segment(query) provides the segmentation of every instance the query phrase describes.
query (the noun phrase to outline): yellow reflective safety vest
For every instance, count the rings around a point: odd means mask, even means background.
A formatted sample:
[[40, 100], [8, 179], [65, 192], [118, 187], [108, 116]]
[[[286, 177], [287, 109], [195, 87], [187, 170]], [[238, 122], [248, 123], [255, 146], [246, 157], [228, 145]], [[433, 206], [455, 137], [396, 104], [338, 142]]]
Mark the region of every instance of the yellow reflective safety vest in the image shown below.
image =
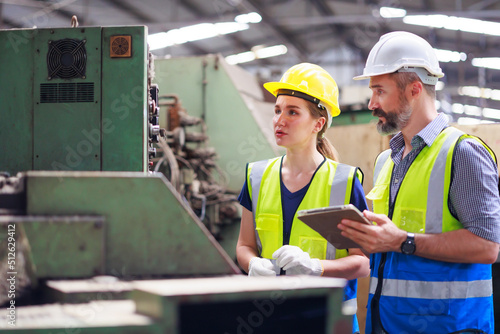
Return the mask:
[[[281, 199], [280, 172], [283, 156], [248, 164], [247, 169], [247, 181], [249, 193], [252, 200], [252, 207], [257, 243], [260, 254], [263, 258], [271, 259], [273, 253], [283, 245], [283, 217]], [[361, 178], [362, 174], [357, 168], [326, 159], [316, 172], [302, 201], [299, 206], [297, 211], [335, 205], [349, 204], [354, 178]], [[319, 234], [297, 218], [297, 214], [295, 213], [291, 230], [289, 244], [300, 247], [303, 251], [308, 252], [311, 258], [326, 259], [333, 259], [348, 256], [347, 250], [338, 250]]]
[[[492, 333], [493, 316], [491, 270], [491, 265], [447, 262], [437, 261], [413, 255], [406, 255], [397, 252], [373, 253], [370, 260], [371, 269], [366, 333], [371, 333], [372, 315], [373, 306], [378, 307], [382, 325], [388, 333], [406, 332], [411, 333], [450, 333], [465, 329], [479, 329], [487, 333]], [[377, 159], [374, 171], [374, 187], [367, 197], [373, 201], [374, 212], [388, 215], [397, 226], [405, 231], [417, 233], [441, 233], [463, 228], [462, 224], [451, 214], [448, 204], [454, 150], [458, 142], [465, 138], [474, 138], [485, 146], [494, 157], [493, 152], [478, 138], [467, 135], [455, 128], [448, 127], [441, 132], [430, 146], [425, 146], [410, 166], [401, 184], [392, 208], [389, 207], [390, 185], [394, 164], [390, 156], [391, 150], [383, 151]]]
[[[248, 189], [252, 202], [252, 209], [254, 220], [255, 235], [260, 256], [272, 260], [272, 254], [283, 245], [283, 214], [281, 196], [281, 168], [283, 156], [248, 164], [247, 169], [247, 181]], [[297, 211], [329, 206], [348, 204], [350, 200], [355, 176], [362, 182], [362, 173], [358, 168], [326, 159], [316, 172], [303, 199], [298, 207]], [[317, 258], [321, 260], [331, 260], [348, 256], [346, 249], [338, 250], [318, 233], [297, 218], [297, 213], [295, 213], [290, 234], [289, 244], [300, 247], [303, 251], [308, 252], [311, 258]], [[353, 333], [359, 332], [359, 327], [355, 311], [357, 307], [357, 279], [348, 281], [344, 289], [343, 309], [354, 310], [353, 323]]]

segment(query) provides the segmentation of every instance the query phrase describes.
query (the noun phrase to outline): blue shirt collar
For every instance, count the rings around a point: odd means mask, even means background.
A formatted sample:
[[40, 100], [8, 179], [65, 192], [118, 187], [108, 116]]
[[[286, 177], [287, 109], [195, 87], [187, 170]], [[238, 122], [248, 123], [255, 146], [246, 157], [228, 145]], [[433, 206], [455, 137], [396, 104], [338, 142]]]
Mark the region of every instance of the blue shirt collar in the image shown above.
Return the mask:
[[[426, 145], [431, 146], [434, 141], [441, 131], [448, 126], [448, 118], [444, 113], [439, 113], [437, 117], [432, 121], [418, 133], [413, 137], [412, 142], [412, 146], [415, 148], [417, 144], [423, 141]], [[398, 132], [390, 141], [390, 147], [393, 154], [399, 153], [404, 146], [404, 141], [403, 136], [401, 132]]]

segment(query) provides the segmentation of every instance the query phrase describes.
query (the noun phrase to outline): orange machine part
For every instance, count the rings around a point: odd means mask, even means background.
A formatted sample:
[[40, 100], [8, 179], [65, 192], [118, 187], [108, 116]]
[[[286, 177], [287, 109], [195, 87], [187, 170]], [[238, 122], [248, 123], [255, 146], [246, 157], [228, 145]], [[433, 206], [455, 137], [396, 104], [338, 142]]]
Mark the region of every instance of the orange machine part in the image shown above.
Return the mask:
[[118, 36], [111, 36], [110, 41], [110, 57], [113, 58], [120, 57], [122, 58], [127, 57], [131, 57], [132, 45], [131, 35], [120, 35]]

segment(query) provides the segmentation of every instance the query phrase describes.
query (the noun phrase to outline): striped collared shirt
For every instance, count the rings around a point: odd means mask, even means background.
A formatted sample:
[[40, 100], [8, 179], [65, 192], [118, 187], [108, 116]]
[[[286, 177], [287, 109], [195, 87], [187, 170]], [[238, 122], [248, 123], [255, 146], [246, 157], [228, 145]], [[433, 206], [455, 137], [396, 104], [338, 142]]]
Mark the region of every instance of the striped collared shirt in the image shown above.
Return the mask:
[[[498, 189], [498, 173], [496, 164], [487, 150], [477, 141], [470, 139], [465, 139], [458, 144], [455, 150], [452, 168], [452, 179], [450, 188], [449, 205], [450, 211], [463, 225], [469, 231], [485, 239], [500, 243], [500, 199]], [[412, 150], [403, 159], [404, 141], [401, 131], [390, 140], [391, 155], [394, 165], [393, 176], [391, 180], [390, 197], [390, 204], [393, 204], [400, 185], [408, 169], [417, 156], [426, 145], [431, 146], [438, 135], [448, 124], [447, 116], [440, 114], [436, 118], [417, 134], [411, 140]]]

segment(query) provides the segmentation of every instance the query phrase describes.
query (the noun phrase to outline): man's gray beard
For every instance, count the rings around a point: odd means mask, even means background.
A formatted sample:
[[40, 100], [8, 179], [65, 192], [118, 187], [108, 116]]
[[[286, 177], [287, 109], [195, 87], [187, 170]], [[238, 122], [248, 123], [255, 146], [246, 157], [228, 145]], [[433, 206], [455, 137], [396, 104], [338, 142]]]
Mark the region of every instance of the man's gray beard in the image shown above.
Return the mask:
[[392, 135], [397, 133], [407, 125], [411, 116], [412, 112], [411, 107], [407, 104], [401, 105], [402, 112], [397, 114], [387, 113], [385, 117], [386, 121], [384, 124], [380, 120], [377, 124], [377, 128], [378, 132], [382, 135]]

